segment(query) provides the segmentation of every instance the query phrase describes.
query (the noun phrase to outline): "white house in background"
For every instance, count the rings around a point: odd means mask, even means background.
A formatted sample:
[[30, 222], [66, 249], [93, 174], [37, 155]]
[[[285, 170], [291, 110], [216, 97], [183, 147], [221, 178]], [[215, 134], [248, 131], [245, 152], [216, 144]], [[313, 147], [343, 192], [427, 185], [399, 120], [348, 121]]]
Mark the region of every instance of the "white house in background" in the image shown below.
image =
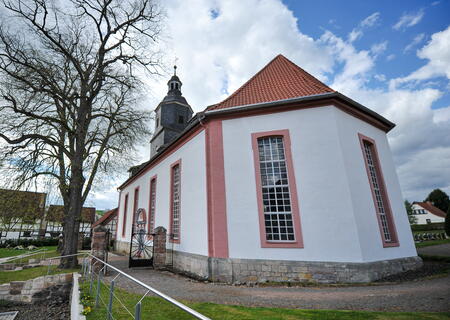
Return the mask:
[[411, 205], [413, 210], [412, 213], [417, 219], [417, 224], [425, 224], [445, 222], [446, 213], [438, 208], [433, 206], [431, 202], [415, 202]]
[[150, 232], [157, 226], [164, 226], [171, 235], [174, 267], [198, 277], [227, 282], [270, 281], [360, 282], [373, 280], [419, 266], [422, 260], [417, 256], [393, 160], [386, 135], [395, 125], [367, 108], [330, 88], [280, 54], [224, 101], [208, 107], [191, 118], [192, 110], [181, 94], [181, 82], [175, 74], [169, 81], [169, 92], [156, 109], [155, 133], [151, 141], [151, 159], [131, 170], [131, 175], [119, 188], [117, 250], [129, 251], [133, 223], [138, 220], [139, 228]]

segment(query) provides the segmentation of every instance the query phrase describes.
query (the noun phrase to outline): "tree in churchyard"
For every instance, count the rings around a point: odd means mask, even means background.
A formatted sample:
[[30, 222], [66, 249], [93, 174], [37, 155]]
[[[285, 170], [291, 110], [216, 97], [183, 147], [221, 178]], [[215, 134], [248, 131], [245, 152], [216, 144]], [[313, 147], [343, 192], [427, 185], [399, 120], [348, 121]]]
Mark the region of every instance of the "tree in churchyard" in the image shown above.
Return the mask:
[[449, 205], [447, 212], [446, 211], [445, 224], [445, 232], [448, 237], [450, 237], [450, 207]]
[[444, 212], [447, 212], [448, 208], [450, 205], [450, 199], [448, 195], [443, 191], [439, 189], [435, 189], [430, 193], [424, 201], [428, 201], [432, 203], [433, 205], [434, 206], [440, 209]]
[[407, 200], [405, 200], [404, 203], [408, 217], [408, 218], [410, 225], [416, 224], [417, 222], [417, 218], [414, 214], [413, 216], [413, 211], [412, 204]]
[[[54, 1], [32, 0], [3, 0], [0, 20], [0, 163], [8, 166], [9, 180], [14, 181], [15, 188], [22, 188], [31, 181], [43, 181], [57, 185], [64, 207], [63, 256], [77, 253], [78, 226], [82, 207], [93, 187], [107, 174], [114, 175], [130, 163], [135, 145], [148, 137], [149, 114], [137, 107], [143, 85], [138, 75], [160, 74], [161, 53], [155, 49], [161, 33], [162, 13], [153, 0], [76, 0]], [[62, 258], [60, 267], [71, 268], [77, 264], [77, 258]]]

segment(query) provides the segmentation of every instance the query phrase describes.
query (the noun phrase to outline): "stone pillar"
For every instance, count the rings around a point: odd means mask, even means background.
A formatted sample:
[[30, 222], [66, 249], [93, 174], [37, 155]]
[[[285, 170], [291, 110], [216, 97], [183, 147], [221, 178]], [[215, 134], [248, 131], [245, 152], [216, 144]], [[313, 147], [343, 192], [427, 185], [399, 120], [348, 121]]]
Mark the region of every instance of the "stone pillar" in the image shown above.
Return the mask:
[[[105, 227], [101, 225], [100, 225], [93, 229], [93, 234], [91, 248], [91, 254], [99, 259], [103, 261], [106, 261], [106, 253], [107, 255], [106, 248], [107, 250], [106, 235], [107, 231]], [[100, 262], [96, 262], [94, 266], [94, 272], [99, 272], [99, 270], [103, 268], [103, 264], [100, 263]], [[92, 264], [98, 260], [93, 259]]]
[[153, 265], [155, 269], [161, 269], [165, 267], [166, 263], [166, 247], [167, 231], [164, 227], [160, 226], [161, 227], [157, 227], [154, 231], [153, 240], [153, 246], [154, 246], [153, 250], [154, 254], [153, 259]]

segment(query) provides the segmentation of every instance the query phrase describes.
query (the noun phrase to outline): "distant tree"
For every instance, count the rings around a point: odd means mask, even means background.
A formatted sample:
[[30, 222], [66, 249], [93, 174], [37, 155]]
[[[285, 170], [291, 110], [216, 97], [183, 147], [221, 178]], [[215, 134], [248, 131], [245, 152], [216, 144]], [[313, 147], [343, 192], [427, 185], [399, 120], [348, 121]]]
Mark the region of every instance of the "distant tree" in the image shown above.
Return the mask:
[[416, 224], [417, 222], [417, 217], [413, 215], [413, 211], [412, 204], [407, 200], [405, 200], [404, 203], [405, 207], [407, 212], [408, 218], [410, 225]]
[[449, 205], [447, 212], [445, 220], [445, 232], [450, 238], [450, 207]]
[[424, 201], [428, 201], [432, 203], [433, 205], [434, 206], [440, 209], [446, 213], [450, 205], [450, 199], [448, 195], [443, 191], [439, 189], [435, 189], [430, 193]]

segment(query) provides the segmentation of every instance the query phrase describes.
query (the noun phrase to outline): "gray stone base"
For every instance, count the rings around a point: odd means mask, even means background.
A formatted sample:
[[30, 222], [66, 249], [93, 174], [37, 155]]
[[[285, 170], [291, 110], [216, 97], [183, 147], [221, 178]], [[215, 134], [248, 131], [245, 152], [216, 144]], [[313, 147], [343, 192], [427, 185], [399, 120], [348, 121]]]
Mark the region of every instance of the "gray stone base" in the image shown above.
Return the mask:
[[130, 243], [128, 242], [121, 241], [115, 240], [114, 243], [114, 250], [117, 252], [125, 254], [129, 254], [130, 248]]
[[[295, 261], [275, 260], [249, 259], [217, 258], [177, 251], [173, 251], [173, 269], [196, 279], [208, 280], [217, 282], [236, 283], [279, 282], [301, 282], [324, 283], [358, 283], [371, 282], [391, 275], [418, 268], [422, 266], [422, 259], [416, 256], [396, 259], [362, 263]], [[116, 242], [117, 246], [116, 251], [128, 252], [130, 243]], [[172, 252], [168, 252], [166, 258], [169, 264], [172, 260]]]

